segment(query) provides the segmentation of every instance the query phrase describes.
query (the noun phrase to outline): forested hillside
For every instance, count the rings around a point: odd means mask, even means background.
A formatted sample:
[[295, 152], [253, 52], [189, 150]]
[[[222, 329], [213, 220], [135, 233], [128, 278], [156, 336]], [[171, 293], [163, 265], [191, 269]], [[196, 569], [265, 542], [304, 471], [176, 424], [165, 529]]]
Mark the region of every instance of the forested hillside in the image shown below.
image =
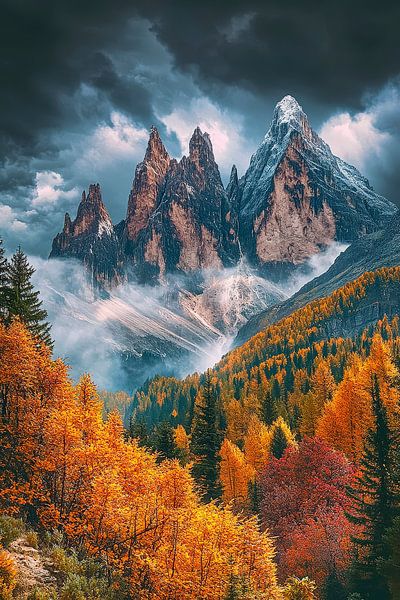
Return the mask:
[[[235, 412], [231, 420], [237, 422], [240, 415], [241, 420], [246, 421], [247, 404], [251, 413], [254, 405], [260, 405], [269, 423], [273, 417], [282, 416], [295, 429], [308, 433], [305, 422], [308, 407], [305, 399], [322, 373], [329, 372], [336, 385], [342, 380], [346, 367], [355, 353], [362, 358], [368, 355], [374, 332], [379, 332], [386, 341], [390, 335], [396, 340], [398, 333], [398, 315], [400, 311], [400, 267], [395, 267], [367, 273], [336, 291], [330, 296], [313, 302], [277, 323], [268, 327], [240, 347], [230, 352], [208, 373], [213, 382], [221, 419], [229, 421], [230, 410]], [[151, 427], [162, 420], [169, 419], [190, 429], [192, 423], [195, 398], [204, 383], [205, 375], [194, 374], [181, 381], [175, 378], [157, 377], [147, 383], [136, 395], [134, 403], [134, 416], [136, 421], [144, 422]]]
[[[228, 354], [214, 369], [185, 379], [155, 378], [136, 395], [129, 430], [125, 430], [118, 410], [126, 412], [129, 396], [102, 392], [103, 404], [89, 374], [74, 385], [62, 360], [53, 359], [46, 314], [30, 281], [32, 270], [21, 250], [9, 263], [1, 257], [0, 399], [0, 598], [83, 600], [113, 599], [208, 600], [292, 600], [296, 599], [345, 600], [396, 600], [400, 589], [398, 538], [400, 531], [400, 407], [400, 340], [398, 310], [400, 267], [365, 274], [323, 300], [316, 301], [257, 335], [242, 347]], [[20, 555], [30, 545], [37, 550], [29, 564], [41, 570], [41, 577], [31, 577]], [[370, 325], [357, 333], [353, 323], [365, 322], [366, 312]], [[377, 319], [383, 306], [388, 315]]]
[[316, 582], [319, 598], [347, 598], [352, 589], [362, 593], [362, 598], [396, 598], [399, 568], [391, 561], [399, 503], [399, 381], [400, 343], [399, 330], [400, 268], [395, 267], [365, 274], [327, 297], [313, 302], [252, 338], [249, 342], [231, 352], [213, 369], [202, 375], [193, 375], [181, 382], [173, 378], [155, 378], [137, 393], [130, 432], [143, 444], [152, 447], [167, 457], [182, 452], [186, 461], [194, 460], [193, 473], [207, 499], [220, 497], [237, 512], [258, 515], [263, 529], [271, 531], [276, 538], [278, 573], [282, 580], [292, 572], [300, 577], [308, 576]]

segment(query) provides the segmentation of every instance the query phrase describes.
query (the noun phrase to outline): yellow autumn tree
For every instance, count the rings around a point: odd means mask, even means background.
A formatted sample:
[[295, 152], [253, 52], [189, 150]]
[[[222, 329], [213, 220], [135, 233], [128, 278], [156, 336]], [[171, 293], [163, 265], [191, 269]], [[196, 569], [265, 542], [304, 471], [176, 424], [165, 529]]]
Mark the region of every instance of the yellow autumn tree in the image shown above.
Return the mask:
[[246, 461], [252, 468], [256, 474], [260, 473], [267, 462], [270, 454], [271, 432], [265, 424], [261, 422], [256, 415], [251, 415], [244, 441], [244, 453]]
[[[126, 440], [120, 416], [114, 412], [102, 421], [103, 408], [92, 381], [85, 375], [75, 388], [68, 378], [66, 368], [61, 361], [53, 361], [48, 350], [38, 347], [24, 327], [16, 321], [8, 328], [0, 327], [0, 399], [3, 410], [0, 415], [0, 508], [30, 519], [44, 528], [57, 528], [63, 531], [70, 545], [75, 545], [93, 557], [106, 562], [110, 575], [117, 574], [124, 578], [132, 597], [150, 600], [221, 600], [226, 597], [232, 568], [243, 579], [253, 595], [279, 600], [281, 593], [277, 583], [271, 538], [259, 531], [256, 522], [237, 518], [230, 508], [201, 503], [188, 467], [182, 467], [177, 460], [165, 460], [159, 466], [155, 455], [138, 446], [135, 440]], [[242, 452], [231, 451], [243, 468], [237, 475], [236, 488], [240, 497], [245, 495], [246, 465]], [[6, 557], [1, 557], [6, 570]]]
[[235, 509], [241, 509], [246, 506], [248, 493], [249, 484], [255, 474], [254, 470], [246, 461], [244, 453], [234, 444], [229, 439], [225, 438], [220, 450], [221, 463], [220, 464], [220, 479], [223, 490], [223, 499], [226, 504], [232, 502]]
[[311, 392], [304, 396], [301, 409], [302, 413], [300, 429], [302, 435], [314, 436], [318, 421], [323, 411], [325, 405], [332, 400], [333, 395], [335, 388], [335, 382], [331, 372], [329, 364], [327, 360], [321, 359], [318, 364], [311, 378]]
[[236, 444], [244, 439], [245, 433], [247, 429], [248, 420], [246, 411], [240, 401], [235, 399], [230, 399], [227, 403], [225, 409], [227, 424], [226, 436], [232, 442]]
[[317, 427], [317, 433], [336, 449], [343, 451], [350, 459], [357, 463], [362, 456], [366, 434], [373, 424], [372, 401], [372, 387], [373, 377], [377, 376], [381, 397], [387, 408], [389, 420], [398, 423], [399, 415], [398, 392], [394, 384], [395, 378], [398, 377], [398, 372], [392, 360], [389, 347], [382, 339], [381, 335], [374, 335], [369, 356], [363, 363], [358, 357], [354, 357], [348, 369], [331, 402], [327, 404]]

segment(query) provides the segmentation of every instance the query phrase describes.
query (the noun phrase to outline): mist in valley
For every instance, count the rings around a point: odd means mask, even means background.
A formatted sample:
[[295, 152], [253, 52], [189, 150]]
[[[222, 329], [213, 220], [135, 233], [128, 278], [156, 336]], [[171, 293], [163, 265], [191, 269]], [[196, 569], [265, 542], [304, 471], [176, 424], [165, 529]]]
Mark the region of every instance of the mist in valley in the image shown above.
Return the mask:
[[334, 242], [325, 250], [309, 259], [302, 269], [294, 274], [283, 284], [278, 285], [260, 277], [243, 262], [236, 267], [217, 272], [203, 272], [201, 284], [191, 282], [185, 277], [170, 277], [166, 283], [155, 286], [126, 283], [101, 296], [96, 296], [88, 284], [83, 265], [72, 260], [45, 260], [32, 256], [28, 258], [35, 268], [34, 283], [39, 290], [52, 327], [55, 355], [62, 358], [69, 364], [72, 378], [76, 381], [82, 373], [90, 372], [99, 388], [111, 391], [122, 390], [131, 393], [151, 377], [157, 374], [183, 376], [195, 371], [201, 372], [215, 364], [230, 348], [237, 331], [250, 317], [277, 302], [281, 302], [296, 292], [307, 282], [326, 271], [346, 246]]

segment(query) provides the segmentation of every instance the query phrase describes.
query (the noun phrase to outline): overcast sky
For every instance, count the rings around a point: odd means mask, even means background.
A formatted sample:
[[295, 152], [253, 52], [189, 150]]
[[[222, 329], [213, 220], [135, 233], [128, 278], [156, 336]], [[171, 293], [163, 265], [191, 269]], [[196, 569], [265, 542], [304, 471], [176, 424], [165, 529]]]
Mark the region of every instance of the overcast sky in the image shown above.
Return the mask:
[[400, 204], [400, 45], [399, 40], [400, 4], [396, 2], [360, 0], [310, 1], [273, 0], [219, 1], [113, 0], [0, 0], [0, 56], [1, 72], [0, 117], [2, 166], [0, 176], [0, 231], [10, 251], [20, 243], [28, 253], [48, 256], [52, 237], [61, 229], [66, 209], [74, 218], [81, 191], [92, 182], [100, 182], [104, 199], [115, 223], [124, 217], [135, 164], [143, 158], [150, 126], [156, 124], [170, 153], [178, 158], [186, 151], [188, 140], [196, 124], [210, 133], [223, 178], [228, 176], [232, 163], [236, 163], [241, 175], [268, 128], [274, 105], [287, 93], [295, 96], [309, 116], [312, 124], [331, 145], [334, 152], [359, 168], [378, 192]]

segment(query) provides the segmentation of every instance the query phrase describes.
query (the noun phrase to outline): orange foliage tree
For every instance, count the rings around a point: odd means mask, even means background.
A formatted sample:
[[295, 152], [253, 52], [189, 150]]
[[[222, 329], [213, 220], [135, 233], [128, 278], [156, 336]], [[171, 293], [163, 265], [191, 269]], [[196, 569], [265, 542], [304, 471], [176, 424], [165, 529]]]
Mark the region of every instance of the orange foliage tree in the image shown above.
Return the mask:
[[274, 551], [269, 535], [260, 532], [255, 521], [238, 519], [229, 508], [200, 503], [189, 469], [172, 460], [157, 464], [156, 456], [139, 447], [135, 441], [126, 441], [120, 416], [110, 412], [106, 421], [102, 421], [102, 407], [95, 386], [86, 374], [75, 388], [68, 378], [65, 365], [60, 361], [52, 361], [48, 348], [38, 348], [25, 328], [17, 320], [8, 328], [0, 327], [0, 510], [23, 515], [30, 521], [45, 527], [63, 529], [71, 543], [77, 544], [93, 557], [103, 559], [111, 571], [120, 574], [128, 581], [132, 597], [165, 600], [224, 599], [233, 568], [253, 593], [275, 600], [281, 599], [273, 561]]
[[396, 388], [395, 381], [398, 376], [398, 372], [393, 362], [388, 344], [384, 342], [381, 336], [377, 334], [373, 338], [370, 353], [367, 359], [363, 361], [355, 356], [345, 373], [344, 379], [340, 384], [331, 402], [326, 405], [318, 426], [318, 435], [324, 439], [333, 447], [344, 452], [353, 462], [358, 463], [363, 453], [364, 443], [366, 434], [373, 424], [372, 403], [372, 386], [373, 376], [376, 376], [382, 399], [386, 406], [390, 421], [398, 420], [399, 415], [398, 392]]

